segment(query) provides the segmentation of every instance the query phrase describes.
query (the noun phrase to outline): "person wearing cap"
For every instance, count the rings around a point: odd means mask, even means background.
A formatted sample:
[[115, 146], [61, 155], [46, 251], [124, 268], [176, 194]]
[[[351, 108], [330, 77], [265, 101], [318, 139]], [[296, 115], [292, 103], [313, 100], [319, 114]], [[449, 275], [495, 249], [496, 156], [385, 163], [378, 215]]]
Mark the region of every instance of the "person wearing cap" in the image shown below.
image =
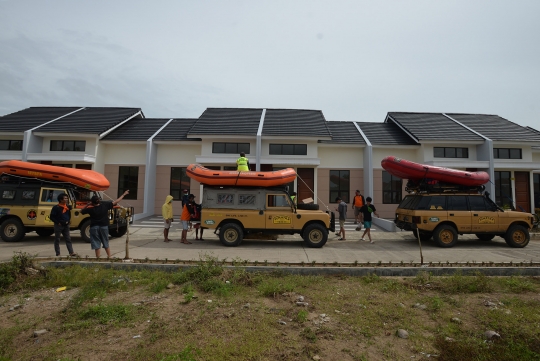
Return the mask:
[[174, 198], [172, 195], [168, 195], [166, 198], [165, 202], [162, 206], [162, 214], [164, 222], [164, 242], [168, 242], [171, 240], [168, 238], [169, 232], [169, 230], [172, 224], [173, 220], [173, 209], [172, 205], [173, 199]]
[[188, 201], [183, 207], [183, 208], [180, 220], [182, 224], [182, 237], [180, 242], [186, 244], [190, 244], [192, 243], [187, 240], [187, 235], [192, 217], [193, 208], [189, 205], [194, 202], [195, 195], [191, 194], [190, 193], [188, 197]]
[[346, 219], [347, 205], [339, 196], [335, 200], [337, 204], [338, 202], [338, 206], [335, 210], [339, 212], [339, 217], [340, 231], [335, 235], [342, 236], [337, 240], [346, 240], [345, 235], [345, 229], [344, 224]]
[[188, 189], [184, 189], [183, 192], [183, 194], [181, 199], [182, 205], [182, 209], [188, 202]]
[[109, 259], [111, 256], [108, 239], [109, 233], [109, 210], [113, 209], [113, 207], [121, 201], [125, 195], [129, 194], [129, 190], [126, 190], [119, 198], [111, 202], [107, 201], [103, 201], [96, 195], [92, 197], [90, 202], [81, 210], [81, 214], [89, 214], [91, 223], [90, 226], [91, 249], [95, 250], [96, 257], [99, 258], [102, 245], [105, 250]]
[[364, 197], [360, 192], [360, 190], [356, 190], [356, 194], [353, 199], [353, 206], [355, 219], [354, 224], [358, 224], [359, 223], [361, 224], [362, 219], [361, 218], [361, 214], [360, 210], [365, 203], [365, 201]]
[[247, 171], [251, 170], [248, 168], [250, 167], [248, 158], [245, 157], [245, 153], [243, 152], [241, 152], [239, 157], [236, 162], [237, 164], [237, 171], [241, 172], [243, 171]]

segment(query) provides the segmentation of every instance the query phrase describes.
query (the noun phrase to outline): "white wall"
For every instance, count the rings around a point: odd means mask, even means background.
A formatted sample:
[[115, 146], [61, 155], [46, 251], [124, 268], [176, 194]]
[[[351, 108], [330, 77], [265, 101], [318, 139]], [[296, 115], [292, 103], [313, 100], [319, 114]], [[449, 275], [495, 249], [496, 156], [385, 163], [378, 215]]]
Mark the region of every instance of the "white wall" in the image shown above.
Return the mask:
[[102, 147], [103, 153], [104, 164], [138, 165], [146, 163], [146, 143], [136, 144], [111, 144], [103, 143], [99, 145]]
[[199, 142], [195, 145], [185, 144], [180, 145], [158, 144], [157, 153], [157, 165], [185, 166], [196, 162], [196, 156], [201, 155], [201, 147]]
[[373, 147], [373, 169], [382, 169], [381, 164], [382, 159], [388, 156], [397, 156], [397, 157], [416, 162], [420, 162], [418, 156], [419, 150], [415, 149], [391, 148], [392, 147], [385, 148]]
[[[261, 144], [262, 144], [261, 155], [265, 157], [271, 157], [275, 155], [269, 155], [269, 150], [270, 144], [307, 144], [307, 155], [304, 157], [312, 158], [316, 158], [318, 151], [318, 145], [317, 141], [309, 141], [305, 140], [297, 141], [289, 139], [275, 139], [269, 140], [263, 138]], [[301, 157], [303, 156], [297, 155], [296, 155], [290, 157]], [[277, 157], [283, 157], [282, 155]]]
[[321, 162], [319, 166], [321, 168], [329, 168], [334, 169], [343, 168], [347, 169], [358, 168], [363, 168], [363, 154], [364, 148], [356, 147], [325, 147], [327, 146], [318, 148], [318, 156]]

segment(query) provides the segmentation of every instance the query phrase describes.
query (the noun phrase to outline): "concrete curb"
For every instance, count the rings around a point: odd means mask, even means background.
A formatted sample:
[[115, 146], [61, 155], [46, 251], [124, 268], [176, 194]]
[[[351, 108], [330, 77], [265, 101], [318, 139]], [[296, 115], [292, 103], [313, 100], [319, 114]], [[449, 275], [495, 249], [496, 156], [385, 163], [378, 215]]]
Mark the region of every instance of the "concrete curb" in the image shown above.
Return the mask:
[[[525, 267], [515, 267], [511, 266], [505, 267], [427, 267], [423, 266], [413, 267], [365, 267], [361, 266], [355, 267], [312, 267], [310, 266], [300, 267], [247, 266], [229, 266], [223, 265], [223, 269], [243, 269], [249, 272], [278, 272], [287, 274], [302, 275], [334, 275], [363, 276], [374, 275], [385, 277], [394, 277], [398, 276], [407, 277], [413, 277], [422, 272], [426, 272], [436, 276], [450, 276], [460, 272], [463, 275], [473, 275], [480, 273], [486, 276], [540, 276], [540, 267], [533, 266]], [[66, 267], [77, 265], [84, 267], [101, 267], [109, 269], [126, 270], [157, 270], [171, 272], [192, 268], [198, 265], [158, 264], [130, 263], [92, 262], [52, 261], [39, 263], [45, 268], [52, 267]]]

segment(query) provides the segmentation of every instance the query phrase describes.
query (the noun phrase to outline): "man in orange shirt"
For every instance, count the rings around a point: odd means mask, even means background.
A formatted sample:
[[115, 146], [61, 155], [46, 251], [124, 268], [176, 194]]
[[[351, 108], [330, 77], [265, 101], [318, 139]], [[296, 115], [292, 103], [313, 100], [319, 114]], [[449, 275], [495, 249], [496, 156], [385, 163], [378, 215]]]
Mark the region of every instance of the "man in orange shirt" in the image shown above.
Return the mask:
[[184, 205], [180, 219], [182, 224], [182, 234], [181, 243], [187, 244], [191, 244], [192, 243], [187, 240], [187, 233], [189, 228], [189, 224], [191, 220], [191, 215], [190, 208], [192, 208], [187, 205], [194, 202], [194, 200], [195, 196], [193, 194], [189, 194], [188, 198], [188, 202], [189, 203]]
[[357, 224], [362, 222], [360, 209], [361, 209], [364, 204], [365, 206], [365, 201], [359, 190], [356, 190], [356, 194], [353, 199], [353, 206], [355, 218], [354, 224]]

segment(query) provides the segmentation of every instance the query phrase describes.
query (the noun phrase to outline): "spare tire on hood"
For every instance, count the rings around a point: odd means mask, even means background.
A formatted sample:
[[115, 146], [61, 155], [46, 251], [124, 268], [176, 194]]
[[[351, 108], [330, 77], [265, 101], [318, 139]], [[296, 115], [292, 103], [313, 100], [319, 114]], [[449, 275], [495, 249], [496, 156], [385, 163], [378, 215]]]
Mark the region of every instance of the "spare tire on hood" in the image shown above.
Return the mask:
[[304, 204], [302, 203], [297, 205], [297, 209], [304, 210], [319, 210], [319, 205], [317, 204], [311, 204], [313, 203]]

